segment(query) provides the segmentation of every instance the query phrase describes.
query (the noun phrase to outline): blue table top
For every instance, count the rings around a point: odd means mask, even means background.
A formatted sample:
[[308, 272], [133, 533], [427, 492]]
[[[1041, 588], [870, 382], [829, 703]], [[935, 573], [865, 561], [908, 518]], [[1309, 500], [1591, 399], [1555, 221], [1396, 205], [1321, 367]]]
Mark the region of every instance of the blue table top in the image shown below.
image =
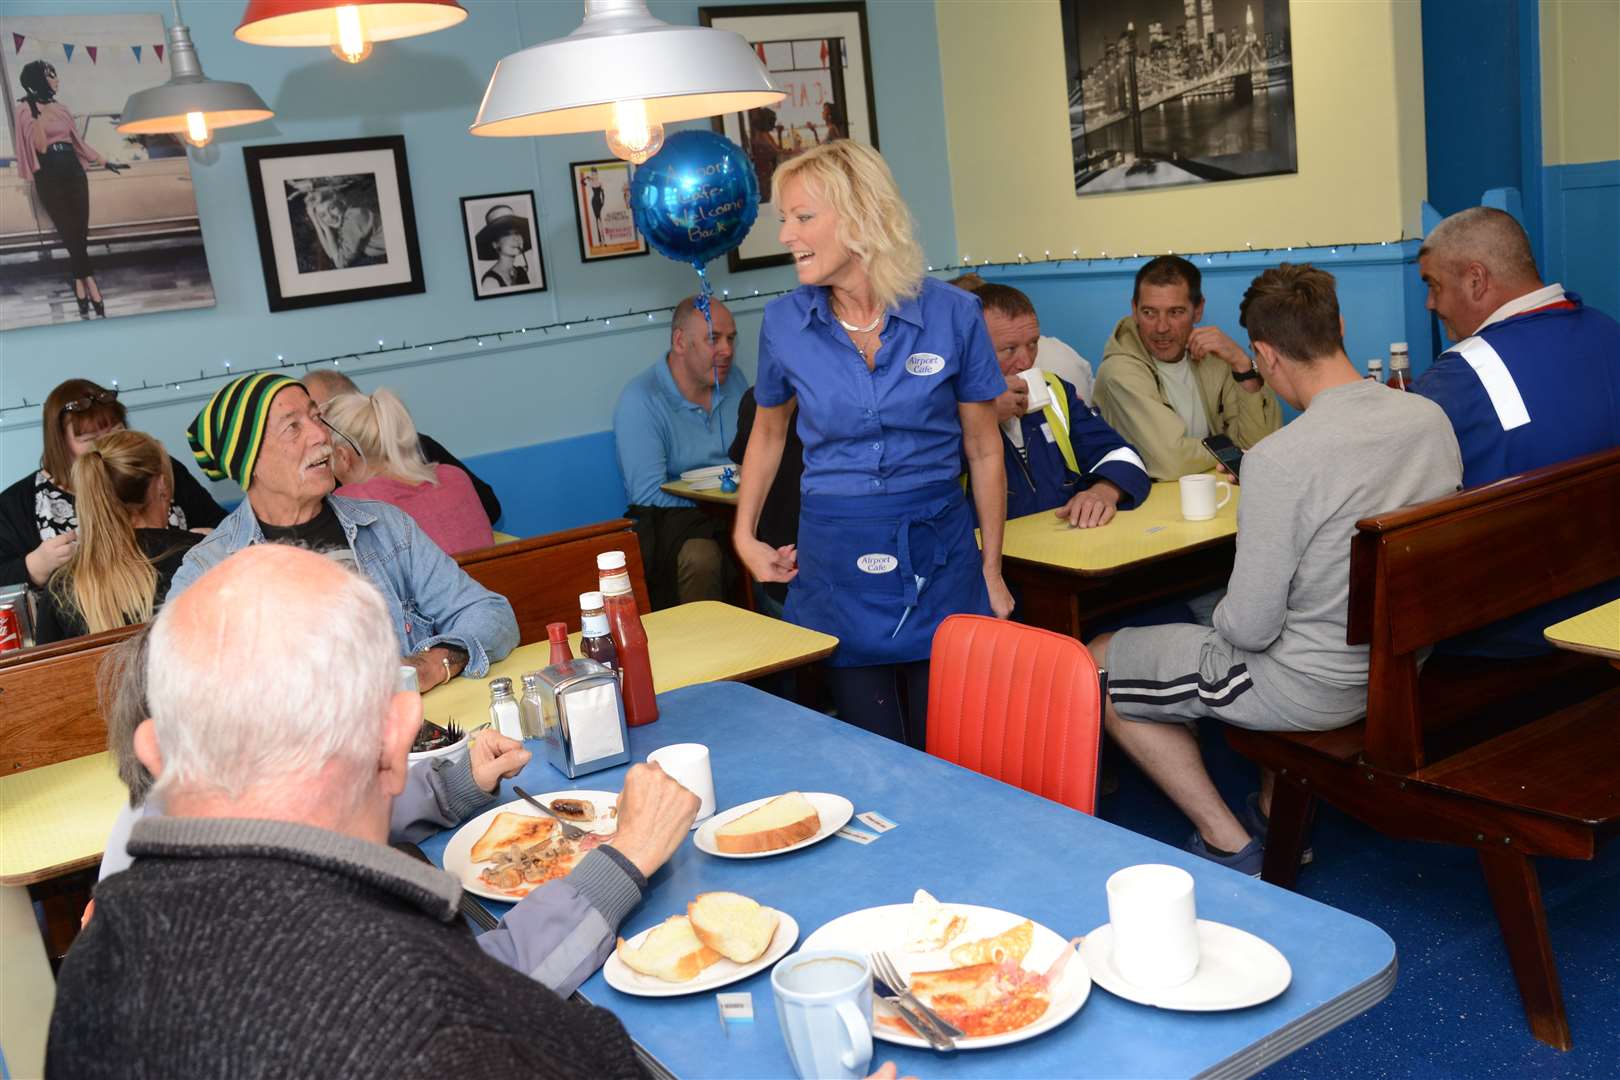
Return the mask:
[[[670, 742], [698, 741], [709, 745], [718, 809], [789, 790], [834, 792], [899, 824], [867, 846], [836, 837], [779, 857], [739, 861], [708, 856], [688, 841], [653, 879], [647, 896], [621, 928], [627, 938], [679, 911], [700, 891], [734, 890], [794, 916], [804, 936], [841, 914], [875, 905], [908, 902], [919, 886], [948, 902], [974, 903], [1018, 912], [1067, 937], [1088, 933], [1108, 920], [1103, 882], [1116, 869], [1148, 861], [1184, 866], [1196, 879], [1198, 915], [1256, 933], [1280, 949], [1292, 966], [1293, 982], [1279, 998], [1253, 1008], [1219, 1013], [1169, 1012], [1126, 1002], [1097, 987], [1072, 1020], [1037, 1038], [1006, 1047], [940, 1055], [879, 1042], [873, 1065], [893, 1058], [903, 1075], [1111, 1077], [1246, 1076], [1376, 1004], [1394, 986], [1395, 946], [1388, 934], [1365, 921], [742, 685], [716, 682], [660, 694], [660, 720], [630, 731], [633, 761]], [[616, 992], [598, 972], [580, 990], [584, 997], [615, 1012], [644, 1050], [679, 1077], [792, 1077], [766, 970], [724, 990], [752, 992], [756, 1020], [721, 1029], [713, 991], [672, 998], [643, 998]], [[569, 780], [537, 757], [516, 780], [532, 792], [578, 788], [619, 789], [625, 766]], [[420, 845], [437, 864], [452, 831]], [[485, 902], [497, 916], [510, 905]]]

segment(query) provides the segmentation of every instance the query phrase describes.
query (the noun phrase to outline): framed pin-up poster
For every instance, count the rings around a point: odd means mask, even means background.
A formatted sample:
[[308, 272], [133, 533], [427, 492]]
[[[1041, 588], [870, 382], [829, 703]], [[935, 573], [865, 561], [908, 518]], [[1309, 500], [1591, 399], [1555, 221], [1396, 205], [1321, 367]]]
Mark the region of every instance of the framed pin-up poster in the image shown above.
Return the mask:
[[571, 163], [570, 171], [581, 259], [586, 262], [643, 255], [649, 252], [647, 242], [636, 227], [631, 208], [631, 180], [633, 175], [631, 163], [617, 159]]

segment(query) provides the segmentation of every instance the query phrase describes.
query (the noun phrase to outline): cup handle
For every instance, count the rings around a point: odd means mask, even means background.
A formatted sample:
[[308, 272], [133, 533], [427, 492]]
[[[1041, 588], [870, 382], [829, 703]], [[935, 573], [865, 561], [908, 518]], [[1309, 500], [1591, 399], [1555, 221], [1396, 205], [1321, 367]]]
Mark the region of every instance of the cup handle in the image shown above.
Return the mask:
[[867, 1020], [853, 1002], [845, 1000], [837, 1002], [836, 1011], [844, 1026], [850, 1042], [850, 1049], [842, 1055], [842, 1063], [845, 1068], [854, 1071], [863, 1071], [870, 1063], [873, 1053], [872, 1035]]
[[1231, 495], [1231, 485], [1224, 481], [1217, 481], [1217, 487], [1225, 489], [1225, 493], [1218, 501], [1215, 508], [1217, 511], [1225, 506], [1230, 501]]

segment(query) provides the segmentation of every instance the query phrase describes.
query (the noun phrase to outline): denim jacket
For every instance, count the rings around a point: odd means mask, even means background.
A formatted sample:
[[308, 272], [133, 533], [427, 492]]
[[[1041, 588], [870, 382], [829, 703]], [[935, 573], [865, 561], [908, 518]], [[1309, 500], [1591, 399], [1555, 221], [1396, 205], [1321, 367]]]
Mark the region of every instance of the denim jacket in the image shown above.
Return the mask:
[[[382, 592], [403, 654], [410, 655], [441, 644], [454, 644], [469, 653], [463, 676], [483, 677], [492, 662], [502, 659], [519, 643], [519, 630], [509, 601], [477, 584], [403, 512], [386, 503], [327, 496], [363, 574]], [[166, 599], [173, 600], [203, 574], [235, 552], [266, 540], [246, 498], [208, 537], [191, 549], [174, 578]]]

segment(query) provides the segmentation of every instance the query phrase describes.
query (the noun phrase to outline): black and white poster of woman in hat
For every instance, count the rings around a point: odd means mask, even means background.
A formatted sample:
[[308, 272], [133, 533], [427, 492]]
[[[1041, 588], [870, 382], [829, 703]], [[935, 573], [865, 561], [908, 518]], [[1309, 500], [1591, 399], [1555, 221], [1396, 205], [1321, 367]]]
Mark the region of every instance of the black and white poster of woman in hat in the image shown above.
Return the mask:
[[532, 192], [519, 192], [464, 197], [460, 200], [468, 248], [469, 268], [475, 298], [479, 300], [514, 294], [545, 291], [546, 283], [538, 236], [537, 219]]

